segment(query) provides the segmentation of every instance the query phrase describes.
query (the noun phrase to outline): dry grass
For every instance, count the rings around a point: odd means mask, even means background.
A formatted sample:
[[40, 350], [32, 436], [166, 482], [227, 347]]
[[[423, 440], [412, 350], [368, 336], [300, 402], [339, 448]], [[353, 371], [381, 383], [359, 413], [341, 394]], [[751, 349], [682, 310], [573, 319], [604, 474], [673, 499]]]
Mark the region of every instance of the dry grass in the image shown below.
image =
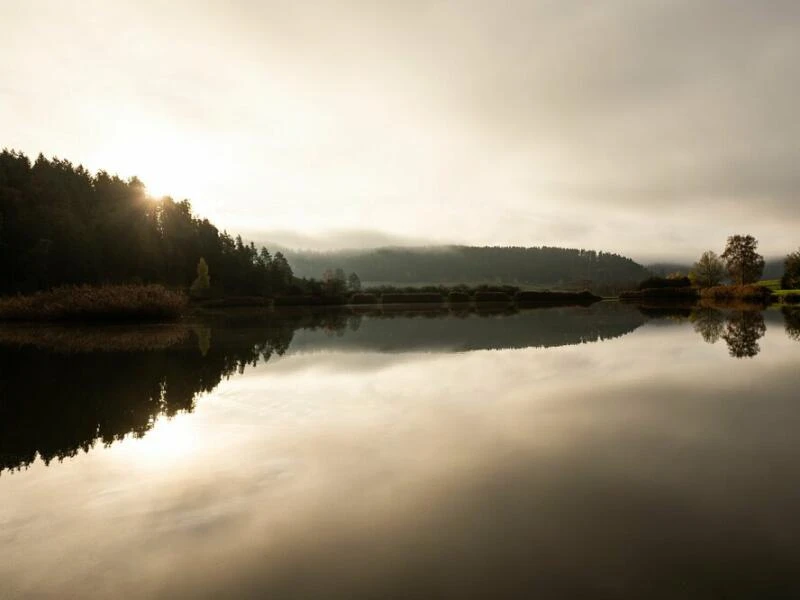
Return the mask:
[[768, 288], [758, 284], [740, 285], [736, 285], [709, 287], [701, 290], [701, 298], [705, 300], [709, 300], [717, 302], [742, 302], [761, 303], [766, 304], [770, 302], [773, 295], [772, 291]]
[[0, 320], [15, 321], [153, 321], [175, 320], [179, 318], [187, 303], [185, 294], [168, 290], [161, 285], [107, 285], [98, 287], [85, 286], [63, 287], [46, 292], [39, 292], [33, 295], [12, 297], [0, 299]]
[[32, 347], [67, 354], [101, 352], [122, 352], [149, 351], [166, 349], [184, 341], [188, 338], [189, 330], [181, 325], [171, 324], [139, 326], [122, 325], [95, 327], [49, 325], [9, 325], [0, 327], [0, 344], [21, 347]]

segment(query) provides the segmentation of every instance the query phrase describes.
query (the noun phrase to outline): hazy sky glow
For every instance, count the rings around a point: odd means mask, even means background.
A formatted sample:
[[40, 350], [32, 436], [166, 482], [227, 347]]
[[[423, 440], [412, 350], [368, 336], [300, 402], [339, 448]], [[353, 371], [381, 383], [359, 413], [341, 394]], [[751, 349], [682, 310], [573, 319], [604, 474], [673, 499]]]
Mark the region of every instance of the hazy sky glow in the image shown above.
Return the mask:
[[327, 247], [427, 241], [494, 244], [578, 246], [618, 251], [639, 259], [693, 257], [707, 247], [721, 251], [727, 234], [754, 233], [766, 254], [782, 255], [800, 245], [800, 116], [800, 3], [795, 0], [555, 1], [318, 1], [135, 2], [32, 0], [0, 3], [0, 146], [61, 157], [126, 176], [138, 175], [153, 193], [191, 199], [196, 212], [231, 230], [294, 245]]

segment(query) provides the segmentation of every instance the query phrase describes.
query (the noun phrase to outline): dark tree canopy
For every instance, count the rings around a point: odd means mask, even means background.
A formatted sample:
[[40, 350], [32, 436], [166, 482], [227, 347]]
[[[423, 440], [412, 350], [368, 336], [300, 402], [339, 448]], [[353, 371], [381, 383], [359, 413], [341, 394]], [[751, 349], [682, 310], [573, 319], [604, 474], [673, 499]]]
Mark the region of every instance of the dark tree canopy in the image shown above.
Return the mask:
[[788, 254], [784, 262], [784, 274], [781, 280], [781, 287], [784, 289], [796, 289], [800, 288], [800, 248], [798, 251]]
[[351, 272], [348, 277], [348, 289], [353, 292], [357, 292], [361, 290], [361, 281], [359, 276], [355, 272]]
[[711, 287], [719, 285], [722, 281], [726, 274], [725, 264], [714, 252], [709, 250], [703, 253], [699, 260], [694, 264], [689, 276], [693, 283], [701, 287]]
[[758, 241], [752, 235], [735, 235], [728, 238], [726, 249], [721, 257], [725, 262], [729, 274], [734, 284], [743, 285], [757, 282], [761, 278], [765, 263], [763, 256], [756, 252]]
[[147, 196], [142, 182], [135, 178], [126, 181], [102, 171], [93, 176], [84, 168], [56, 158], [49, 160], [40, 154], [33, 164], [23, 153], [5, 150], [0, 153], [0, 293], [28, 292], [65, 284], [154, 282], [187, 288], [196, 276], [201, 256], [213, 277], [211, 286], [220, 292], [242, 294], [267, 294], [281, 291], [293, 284], [292, 270], [280, 252], [273, 259], [266, 249], [257, 250], [254, 245], [219, 231], [210, 221], [194, 217], [188, 200], [178, 202], [168, 197], [156, 200]]

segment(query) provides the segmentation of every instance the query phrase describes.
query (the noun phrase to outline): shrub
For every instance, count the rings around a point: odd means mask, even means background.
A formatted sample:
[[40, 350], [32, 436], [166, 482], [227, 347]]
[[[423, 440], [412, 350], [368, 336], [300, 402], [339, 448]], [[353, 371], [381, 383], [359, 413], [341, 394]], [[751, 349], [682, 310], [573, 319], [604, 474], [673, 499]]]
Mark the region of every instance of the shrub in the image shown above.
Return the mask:
[[575, 304], [582, 305], [591, 304], [602, 299], [586, 290], [581, 292], [561, 292], [539, 291], [522, 291], [517, 293], [515, 298], [518, 303], [557, 304]]
[[782, 299], [783, 299], [784, 303], [794, 304], [800, 303], [800, 293], [791, 293], [784, 295]]
[[638, 288], [639, 290], [652, 289], [677, 288], [691, 287], [691, 280], [687, 277], [665, 278], [653, 276], [639, 283]]
[[443, 296], [439, 293], [383, 293], [381, 299], [384, 304], [397, 303], [443, 303]]
[[508, 303], [511, 299], [508, 293], [493, 291], [482, 291], [475, 293], [475, 301], [479, 303], [487, 302], [502, 303]]
[[699, 292], [695, 288], [687, 287], [679, 287], [675, 288], [650, 288], [642, 290], [640, 293], [643, 298], [696, 298], [699, 296]]
[[460, 291], [451, 291], [448, 296], [448, 301], [453, 304], [464, 303], [468, 303], [472, 300], [468, 293]]
[[501, 292], [512, 296], [516, 293], [520, 291], [519, 288], [520, 287], [508, 285], [500, 285], [482, 284], [475, 287], [474, 290], [476, 292]]
[[274, 298], [274, 306], [278, 307], [297, 306], [337, 306], [345, 304], [345, 298], [342, 296], [302, 295], [304, 296], [282, 296]]
[[351, 304], [373, 304], [377, 303], [377, 295], [370, 293], [356, 293], [351, 296], [350, 301]]
[[270, 299], [262, 296], [232, 296], [208, 301], [202, 304], [203, 307], [208, 308], [222, 308], [245, 307], [264, 307], [270, 305]]
[[702, 290], [701, 294], [702, 298], [717, 301], [735, 301], [733, 300], [761, 303], [768, 303], [772, 298], [772, 291], [763, 286], [754, 284], [749, 284], [745, 285], [716, 286]]
[[83, 286], [57, 288], [47, 292], [39, 292], [33, 295], [12, 297], [0, 300], [0, 320], [31, 321], [49, 321], [72, 320], [80, 321], [115, 320], [143, 321], [148, 320], [171, 320], [179, 318], [187, 303], [187, 297], [182, 293], [169, 290], [160, 285], [108, 285], [99, 287]]

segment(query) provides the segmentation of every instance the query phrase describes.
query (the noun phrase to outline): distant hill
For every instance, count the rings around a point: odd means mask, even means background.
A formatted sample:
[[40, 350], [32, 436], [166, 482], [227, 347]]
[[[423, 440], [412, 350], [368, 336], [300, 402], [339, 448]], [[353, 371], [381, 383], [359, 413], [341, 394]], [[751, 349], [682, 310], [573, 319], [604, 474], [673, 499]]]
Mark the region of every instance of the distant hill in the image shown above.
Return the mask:
[[614, 254], [590, 250], [549, 247], [503, 247], [436, 246], [432, 247], [389, 247], [365, 250], [346, 250], [323, 252], [286, 250], [286, 255], [297, 277], [320, 278], [326, 270], [340, 268], [347, 272], [356, 272], [364, 283], [382, 282], [407, 285], [425, 283], [499, 283], [570, 289], [581, 288], [599, 289], [610, 285], [637, 282], [649, 276], [647, 269], [629, 258]]

